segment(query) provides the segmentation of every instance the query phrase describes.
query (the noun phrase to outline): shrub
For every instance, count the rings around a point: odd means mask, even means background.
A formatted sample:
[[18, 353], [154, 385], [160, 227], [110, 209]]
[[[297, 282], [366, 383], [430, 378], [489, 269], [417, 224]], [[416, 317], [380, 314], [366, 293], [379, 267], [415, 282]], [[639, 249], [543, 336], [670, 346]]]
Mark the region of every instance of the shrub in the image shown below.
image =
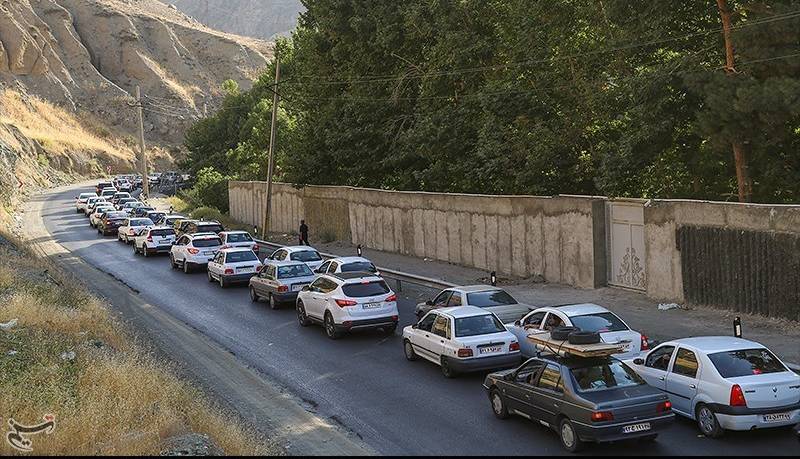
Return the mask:
[[194, 186], [189, 194], [196, 203], [202, 206], [213, 207], [222, 212], [227, 213], [229, 209], [228, 202], [228, 183], [229, 177], [225, 176], [212, 167], [202, 169], [198, 172], [196, 181]]
[[211, 220], [220, 221], [223, 217], [222, 213], [217, 208], [204, 206], [196, 209], [191, 212], [191, 216], [196, 219]]

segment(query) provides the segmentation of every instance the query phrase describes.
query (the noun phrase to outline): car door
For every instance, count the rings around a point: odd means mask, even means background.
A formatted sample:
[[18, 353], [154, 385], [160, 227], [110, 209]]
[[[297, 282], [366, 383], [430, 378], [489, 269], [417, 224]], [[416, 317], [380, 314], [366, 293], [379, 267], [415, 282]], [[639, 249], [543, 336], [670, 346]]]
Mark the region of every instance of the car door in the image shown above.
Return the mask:
[[539, 330], [542, 325], [547, 312], [545, 311], [534, 311], [527, 315], [517, 323], [512, 326], [508, 327], [509, 331], [516, 336], [521, 349], [522, 354], [529, 357], [536, 355], [538, 349], [534, 343], [527, 339], [527, 337], [532, 331]]
[[690, 417], [693, 412], [693, 401], [697, 394], [699, 369], [700, 364], [696, 354], [692, 351], [683, 347], [679, 347], [676, 353], [670, 370], [666, 379], [666, 390], [670, 395], [674, 410], [681, 412]]
[[552, 331], [554, 329], [559, 327], [563, 327], [565, 324], [566, 317], [558, 313], [550, 311], [544, 320], [544, 324], [542, 328], [548, 331]]
[[456, 307], [461, 306], [463, 305], [461, 292], [453, 291], [450, 297], [447, 302], [447, 307]]
[[333, 260], [328, 267], [326, 272], [329, 273], [336, 273], [338, 269], [339, 265], [337, 262], [333, 262]]
[[[306, 312], [311, 316], [320, 320], [323, 320], [324, 312], [327, 300], [327, 293], [332, 290], [331, 286], [332, 282], [324, 278], [319, 278], [311, 284], [310, 295], [311, 304], [306, 307]], [[332, 287], [335, 288], [335, 283]]]
[[441, 361], [441, 355], [449, 355], [450, 349], [454, 352], [455, 347], [451, 342], [452, 336], [451, 334], [452, 326], [450, 318], [445, 315], [437, 315], [432, 327], [431, 333], [427, 338], [427, 342], [426, 347], [431, 351], [431, 355], [437, 363]]
[[662, 345], [650, 352], [645, 359], [644, 364], [638, 368], [640, 376], [650, 385], [663, 391], [666, 391], [666, 378], [670, 363], [676, 347], [672, 345]]
[[224, 262], [225, 253], [219, 252], [209, 261], [208, 266], [208, 271], [216, 276], [220, 276], [224, 271]]
[[436, 337], [433, 333], [433, 325], [440, 316], [434, 312], [430, 312], [419, 321], [410, 340], [416, 352], [425, 359], [438, 363], [438, 356], [435, 355], [434, 349], [430, 343]]
[[537, 419], [546, 423], [550, 426], [554, 426], [561, 411], [564, 393], [561, 371], [559, 366], [553, 363], [548, 363], [540, 373], [531, 397], [531, 402], [534, 408], [534, 415]]
[[316, 274], [328, 273], [328, 269], [331, 263], [331, 261], [326, 261], [318, 268], [313, 272]]
[[275, 265], [267, 265], [254, 279], [254, 287], [257, 293], [264, 296], [267, 296], [277, 290], [276, 281], [277, 269]]
[[513, 382], [507, 385], [503, 391], [509, 408], [515, 411], [519, 414], [529, 419], [535, 419], [535, 410], [531, 400], [531, 395], [535, 384], [541, 371], [545, 365], [543, 361], [536, 359], [531, 359], [516, 371], [513, 376]]
[[186, 236], [182, 236], [173, 248], [173, 252], [174, 254], [173, 258], [177, 261], [181, 261], [185, 259], [186, 253], [186, 247], [189, 242], [189, 238]]

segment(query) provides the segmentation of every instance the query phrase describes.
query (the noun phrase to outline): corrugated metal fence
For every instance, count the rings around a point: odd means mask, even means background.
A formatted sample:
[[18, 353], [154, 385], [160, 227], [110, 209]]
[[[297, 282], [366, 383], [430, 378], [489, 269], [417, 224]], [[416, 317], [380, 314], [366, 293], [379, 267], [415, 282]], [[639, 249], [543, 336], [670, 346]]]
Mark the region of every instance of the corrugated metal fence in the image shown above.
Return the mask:
[[678, 249], [681, 253], [681, 262], [684, 295], [688, 302], [742, 312], [800, 320], [800, 235], [774, 232], [745, 231], [711, 227], [683, 226], [677, 229]]

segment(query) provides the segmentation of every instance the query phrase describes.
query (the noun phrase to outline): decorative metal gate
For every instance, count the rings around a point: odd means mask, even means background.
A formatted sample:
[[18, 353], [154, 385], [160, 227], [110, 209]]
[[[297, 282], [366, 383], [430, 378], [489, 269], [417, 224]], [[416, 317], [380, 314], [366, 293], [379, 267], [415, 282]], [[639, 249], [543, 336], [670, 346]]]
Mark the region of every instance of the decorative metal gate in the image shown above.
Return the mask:
[[644, 235], [644, 200], [608, 201], [607, 208], [609, 229], [608, 234], [609, 254], [608, 281], [610, 285], [640, 290], [646, 290], [646, 273]]

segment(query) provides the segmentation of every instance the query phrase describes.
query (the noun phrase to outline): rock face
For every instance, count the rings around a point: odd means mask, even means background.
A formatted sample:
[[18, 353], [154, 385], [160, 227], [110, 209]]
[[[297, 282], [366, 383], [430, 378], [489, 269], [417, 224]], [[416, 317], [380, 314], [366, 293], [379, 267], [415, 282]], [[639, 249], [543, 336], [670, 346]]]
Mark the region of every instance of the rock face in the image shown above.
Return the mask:
[[180, 10], [213, 28], [232, 33], [265, 39], [273, 39], [279, 35], [287, 35], [295, 28], [299, 13], [305, 10], [300, 0], [170, 0]]
[[146, 137], [151, 141], [180, 142], [183, 131], [193, 117], [202, 113], [206, 104], [212, 109], [221, 91], [222, 82], [231, 78], [247, 89], [258, 71], [266, 65], [271, 49], [268, 43], [212, 30], [158, 0], [0, 0], [0, 91], [5, 87], [42, 98], [76, 113], [88, 111], [116, 132], [129, 134], [135, 131], [135, 112], [128, 104], [137, 84], [146, 96]]

